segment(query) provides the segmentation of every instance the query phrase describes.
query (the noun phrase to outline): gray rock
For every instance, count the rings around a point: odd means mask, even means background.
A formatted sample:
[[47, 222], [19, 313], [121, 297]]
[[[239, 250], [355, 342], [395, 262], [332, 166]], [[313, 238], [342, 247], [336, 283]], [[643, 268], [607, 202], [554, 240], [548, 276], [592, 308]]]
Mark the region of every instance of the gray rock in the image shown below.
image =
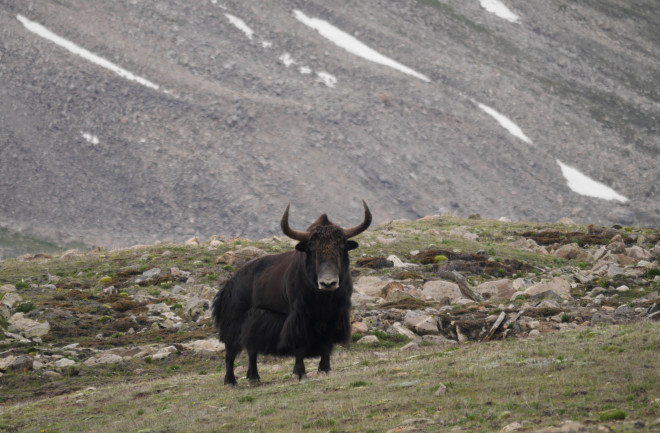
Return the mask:
[[50, 326], [48, 322], [39, 322], [31, 319], [25, 318], [23, 313], [15, 313], [9, 320], [8, 332], [18, 333], [27, 338], [38, 338], [47, 334], [50, 330]]
[[185, 308], [185, 312], [187, 316], [193, 321], [197, 321], [199, 318], [204, 316], [206, 312], [210, 311], [211, 306], [211, 302], [207, 299], [200, 299], [196, 295], [188, 301]]
[[590, 321], [591, 325], [606, 324], [611, 324], [615, 323], [614, 319], [610, 316], [602, 312], [598, 311], [593, 314]]
[[433, 395], [436, 396], [436, 397], [445, 395], [447, 392], [447, 386], [442, 383], [440, 383], [437, 390], [435, 391]]
[[569, 282], [564, 279], [560, 277], [556, 277], [552, 280], [535, 284], [524, 291], [526, 296], [530, 297], [541, 294], [547, 292], [551, 292], [557, 295], [562, 298], [567, 299], [572, 299], [570, 292], [571, 287]]
[[76, 362], [70, 359], [66, 358], [62, 358], [54, 363], [55, 366], [59, 368], [62, 368], [72, 366], [76, 364]]
[[214, 353], [221, 352], [225, 350], [225, 345], [216, 338], [211, 338], [209, 339], [201, 340], [197, 340], [190, 343], [184, 344], [184, 348], [198, 352], [207, 352]]
[[34, 360], [31, 356], [23, 355], [13, 356], [15, 355], [11, 355], [0, 360], [0, 371], [6, 371], [10, 370], [19, 371], [26, 371], [32, 369]]
[[384, 280], [378, 277], [370, 276], [365, 276], [358, 279], [354, 286], [354, 290], [358, 293], [364, 296], [378, 297], [385, 296], [384, 292], [386, 288], [392, 281]]
[[90, 366], [100, 364], [108, 364], [121, 362], [124, 359], [120, 356], [112, 353], [103, 353], [96, 356], [88, 358], [84, 363], [85, 365]]
[[628, 248], [626, 248], [625, 253], [630, 257], [634, 258], [638, 260], [649, 260], [653, 257], [652, 256], [650, 252], [644, 249], [639, 246], [635, 245], [635, 246]]
[[440, 301], [449, 300], [450, 303], [454, 303], [458, 300], [464, 298], [464, 297], [458, 285], [452, 282], [441, 280], [437, 280], [433, 281], [429, 281], [424, 284], [422, 290], [422, 297], [425, 299], [430, 299], [434, 301]]
[[635, 313], [635, 310], [627, 304], [624, 304], [615, 309], [614, 315], [625, 315]]
[[161, 271], [161, 269], [159, 268], [153, 268], [143, 272], [142, 276], [146, 279], [151, 279], [156, 277], [160, 275]]
[[477, 286], [474, 291], [480, 295], [486, 300], [492, 299], [503, 300], [509, 300], [515, 292], [513, 285], [513, 281], [509, 279], [501, 279], [494, 281], [487, 281]]
[[8, 292], [3, 296], [1, 302], [0, 300], [0, 305], [6, 306], [10, 309], [14, 308], [14, 306], [18, 303], [23, 301], [23, 298], [18, 293], [14, 292]]
[[357, 341], [357, 344], [360, 344], [372, 346], [380, 346], [380, 343], [378, 339], [375, 335], [368, 335], [361, 338]]
[[392, 324], [392, 326], [388, 329], [388, 333], [393, 334], [402, 335], [410, 339], [411, 340], [415, 340], [417, 337], [417, 335], [409, 329], [404, 326], [399, 322], [396, 322]]
[[566, 259], [583, 260], [588, 260], [590, 257], [589, 253], [583, 249], [579, 247], [577, 243], [573, 243], [564, 245], [557, 250], [553, 253], [558, 257]]
[[440, 334], [438, 326], [437, 318], [412, 310], [405, 315], [405, 325], [419, 335], [436, 335]]
[[228, 251], [216, 259], [216, 263], [220, 264], [224, 264], [240, 266], [248, 261], [267, 254], [266, 252], [256, 247], [250, 246], [231, 251]]
[[1, 286], [0, 287], [0, 295], [5, 294], [11, 292], [15, 292], [17, 291], [16, 287], [12, 284], [6, 284]]

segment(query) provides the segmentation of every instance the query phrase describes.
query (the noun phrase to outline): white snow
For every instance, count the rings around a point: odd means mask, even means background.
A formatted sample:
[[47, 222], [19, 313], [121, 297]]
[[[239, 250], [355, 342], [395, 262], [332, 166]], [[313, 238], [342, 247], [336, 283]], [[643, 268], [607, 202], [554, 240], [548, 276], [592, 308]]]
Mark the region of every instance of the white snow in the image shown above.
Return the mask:
[[532, 145], [532, 142], [523, 132], [520, 127], [508, 118], [502, 114], [490, 107], [480, 103], [477, 103], [478, 107], [485, 112], [491, 116], [503, 127], [509, 131], [513, 135], [527, 143]]
[[336, 84], [337, 80], [334, 76], [326, 72], [322, 71], [321, 72], [317, 72], [317, 75], [320, 81], [328, 87], [330, 88], [334, 88]]
[[513, 23], [519, 21], [520, 17], [509, 9], [505, 4], [498, 0], [480, 0], [480, 5], [487, 11], [494, 14], [499, 17]]
[[273, 43], [269, 41], [262, 41], [261, 45], [262, 45], [263, 48], [267, 49], [272, 47], [273, 45]]
[[317, 31], [324, 37], [340, 47], [353, 54], [373, 62], [390, 67], [427, 82], [431, 82], [428, 77], [409, 68], [379, 53], [352, 36], [329, 23], [321, 19], [309, 17], [299, 10], [294, 10], [294, 15], [300, 22]]
[[136, 75], [101, 57], [79, 46], [74, 43], [55, 34], [43, 26], [26, 18], [19, 14], [16, 18], [30, 31], [64, 48], [72, 53], [80, 56], [89, 61], [109, 70], [126, 79], [133, 81], [150, 88], [158, 90], [159, 86], [146, 79]]
[[288, 52], [279, 57], [279, 60], [287, 67], [288, 67], [295, 63], [295, 62]]
[[243, 20], [231, 14], [225, 13], [225, 16], [229, 19], [230, 23], [240, 30], [251, 40], [253, 39], [254, 32]]
[[311, 74], [312, 71], [311, 68], [310, 68], [306, 66], [302, 66], [299, 68], [299, 72], [304, 75]]
[[581, 195], [607, 200], [617, 200], [624, 203], [628, 201], [628, 199], [615, 191], [611, 188], [604, 184], [594, 180], [585, 175], [576, 169], [565, 164], [557, 159], [556, 161], [560, 167], [563, 175], [566, 178], [568, 187], [575, 192]]
[[84, 139], [90, 143], [94, 145], [95, 145], [99, 144], [99, 140], [98, 137], [92, 134], [81, 131], [80, 132], [81, 134]]

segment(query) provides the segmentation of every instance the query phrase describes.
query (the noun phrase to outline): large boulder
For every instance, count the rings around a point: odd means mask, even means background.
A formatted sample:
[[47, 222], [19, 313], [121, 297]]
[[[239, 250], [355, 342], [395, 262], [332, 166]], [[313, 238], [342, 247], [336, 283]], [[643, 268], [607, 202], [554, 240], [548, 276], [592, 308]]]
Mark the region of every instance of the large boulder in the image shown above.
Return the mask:
[[438, 280], [426, 282], [423, 286], [422, 293], [422, 298], [440, 302], [447, 301], [453, 304], [464, 297], [458, 285], [450, 281]]
[[438, 327], [438, 318], [412, 310], [405, 315], [404, 319], [405, 325], [419, 335], [436, 335], [440, 334]]
[[547, 292], [551, 292], [564, 299], [571, 299], [570, 291], [571, 287], [568, 281], [560, 277], [555, 277], [554, 280], [542, 282], [535, 284], [524, 291], [525, 296], [531, 297], [543, 294]]
[[473, 290], [485, 300], [493, 299], [502, 300], [510, 300], [511, 296], [515, 293], [514, 284], [512, 280], [508, 279], [502, 279], [500, 280], [483, 282]]
[[9, 320], [9, 324], [8, 331], [10, 332], [19, 334], [27, 338], [38, 338], [47, 334], [50, 330], [50, 326], [48, 322], [40, 322], [24, 317], [24, 313], [15, 313]]

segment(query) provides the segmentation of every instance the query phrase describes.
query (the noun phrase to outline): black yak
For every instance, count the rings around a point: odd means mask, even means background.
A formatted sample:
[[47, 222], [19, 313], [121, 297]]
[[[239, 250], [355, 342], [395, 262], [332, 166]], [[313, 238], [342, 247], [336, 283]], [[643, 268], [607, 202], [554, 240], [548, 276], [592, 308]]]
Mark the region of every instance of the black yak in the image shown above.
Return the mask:
[[293, 251], [280, 254], [263, 256], [246, 263], [224, 285], [216, 295], [212, 305], [215, 325], [219, 330], [219, 338], [226, 346], [226, 365], [225, 384], [236, 385], [234, 370], [234, 359], [244, 347], [249, 357], [247, 380], [258, 383], [257, 357], [258, 353], [295, 357], [293, 373], [300, 380], [305, 374], [304, 358], [320, 356], [318, 371], [328, 373], [330, 369], [330, 355], [335, 343], [347, 343], [350, 339], [350, 311], [353, 286], [349, 268], [349, 252], [359, 245], [350, 239], [366, 230], [371, 222], [371, 214], [364, 200], [364, 221], [356, 227], [344, 229], [330, 222], [324, 213], [304, 232], [291, 229], [288, 222], [289, 205], [281, 219], [281, 228], [287, 236], [299, 242]]

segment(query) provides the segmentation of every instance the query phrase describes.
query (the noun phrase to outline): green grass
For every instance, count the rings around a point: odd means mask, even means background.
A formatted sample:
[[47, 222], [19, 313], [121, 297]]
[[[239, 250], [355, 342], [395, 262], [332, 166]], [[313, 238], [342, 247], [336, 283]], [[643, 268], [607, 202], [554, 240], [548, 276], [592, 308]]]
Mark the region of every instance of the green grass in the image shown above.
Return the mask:
[[[154, 431], [239, 432], [260, 431], [289, 432], [316, 431], [383, 432], [422, 418], [430, 420], [420, 431], [463, 431], [486, 432], [498, 431], [511, 422], [520, 422], [537, 429], [570, 419], [587, 423], [594, 432], [601, 426], [615, 429], [623, 419], [643, 420], [649, 426], [657, 417], [660, 374], [657, 364], [660, 354], [660, 323], [646, 322], [628, 326], [615, 326], [552, 334], [539, 339], [470, 344], [446, 351], [425, 347], [411, 354], [394, 348], [375, 350], [361, 347], [339, 348], [333, 356], [331, 375], [316, 375], [316, 360], [306, 360], [310, 379], [300, 381], [290, 378], [293, 360], [265, 357], [260, 362], [261, 386], [251, 386], [241, 376], [237, 389], [222, 385], [223, 373], [208, 369], [209, 374], [199, 375], [199, 361], [184, 364], [165, 378], [153, 373], [126, 376], [127, 367], [119, 367], [102, 383], [75, 392], [30, 398], [3, 406], [0, 412], [0, 426], [9, 431], [58, 431], [77, 432]], [[432, 395], [442, 382], [448, 391], [442, 396]], [[622, 351], [598, 350], [611, 344], [621, 347]], [[246, 366], [246, 357], [242, 354], [237, 363]], [[146, 368], [158, 368], [155, 363], [142, 365]]]

